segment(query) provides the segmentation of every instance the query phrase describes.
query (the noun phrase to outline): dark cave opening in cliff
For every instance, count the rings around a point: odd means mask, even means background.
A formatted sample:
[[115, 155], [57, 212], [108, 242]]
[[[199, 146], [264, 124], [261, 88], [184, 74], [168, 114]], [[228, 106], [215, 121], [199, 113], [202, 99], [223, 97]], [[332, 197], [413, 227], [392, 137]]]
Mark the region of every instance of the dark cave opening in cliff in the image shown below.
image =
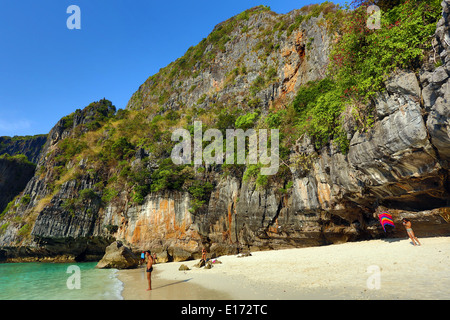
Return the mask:
[[440, 198], [427, 194], [422, 194], [419, 196], [405, 199], [401, 198], [391, 199], [386, 199], [380, 202], [383, 206], [391, 209], [395, 209], [409, 211], [421, 211], [432, 210], [437, 208], [448, 207], [450, 204], [450, 198]]
[[75, 261], [78, 262], [85, 262], [86, 260], [86, 251], [83, 251], [82, 253], [75, 257]]

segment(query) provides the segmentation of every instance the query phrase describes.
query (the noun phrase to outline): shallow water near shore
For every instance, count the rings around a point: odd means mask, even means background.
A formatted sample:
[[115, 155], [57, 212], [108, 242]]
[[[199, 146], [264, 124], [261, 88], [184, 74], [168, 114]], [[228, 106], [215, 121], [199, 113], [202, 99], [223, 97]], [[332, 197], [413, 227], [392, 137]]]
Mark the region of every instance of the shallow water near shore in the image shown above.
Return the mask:
[[[122, 299], [121, 293], [123, 289], [123, 283], [117, 279], [117, 270], [113, 269], [106, 270], [96, 269], [96, 262], [89, 262], [87, 263], [12, 263], [0, 264], [0, 300], [115, 300]], [[79, 275], [79, 282], [74, 278]]]

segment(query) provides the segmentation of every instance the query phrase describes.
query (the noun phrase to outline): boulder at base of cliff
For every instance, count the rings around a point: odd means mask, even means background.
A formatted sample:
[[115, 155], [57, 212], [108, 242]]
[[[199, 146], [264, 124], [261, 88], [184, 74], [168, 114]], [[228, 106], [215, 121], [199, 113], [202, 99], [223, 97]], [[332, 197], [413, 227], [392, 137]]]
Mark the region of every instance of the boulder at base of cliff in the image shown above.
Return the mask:
[[137, 256], [133, 254], [131, 250], [123, 245], [121, 241], [116, 241], [106, 248], [105, 254], [103, 257], [99, 262], [96, 267], [100, 269], [108, 268], [127, 269], [136, 268], [139, 264], [139, 260]]
[[187, 265], [183, 264], [179, 267], [179, 269], [177, 270], [182, 271], [189, 271], [190, 269]]

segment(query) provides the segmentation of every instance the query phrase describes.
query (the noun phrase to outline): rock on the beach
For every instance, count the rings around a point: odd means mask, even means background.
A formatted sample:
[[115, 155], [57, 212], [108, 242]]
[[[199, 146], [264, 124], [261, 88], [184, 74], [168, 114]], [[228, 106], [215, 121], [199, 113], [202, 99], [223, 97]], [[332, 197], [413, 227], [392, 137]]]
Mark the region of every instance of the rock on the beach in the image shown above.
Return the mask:
[[194, 267], [200, 268], [204, 266], [205, 266], [205, 262], [202, 258], [199, 262], [194, 265]]
[[123, 245], [121, 241], [116, 241], [106, 248], [105, 254], [99, 262], [96, 267], [101, 269], [106, 268], [129, 269], [138, 267], [139, 261], [137, 256], [133, 254], [131, 250]]
[[187, 271], [191, 269], [187, 266], [188, 265], [183, 264], [179, 267], [179, 269], [177, 270], [182, 271]]
[[245, 252], [247, 253], [242, 253], [237, 256], [239, 258], [252, 256], [253, 255], [249, 252]]

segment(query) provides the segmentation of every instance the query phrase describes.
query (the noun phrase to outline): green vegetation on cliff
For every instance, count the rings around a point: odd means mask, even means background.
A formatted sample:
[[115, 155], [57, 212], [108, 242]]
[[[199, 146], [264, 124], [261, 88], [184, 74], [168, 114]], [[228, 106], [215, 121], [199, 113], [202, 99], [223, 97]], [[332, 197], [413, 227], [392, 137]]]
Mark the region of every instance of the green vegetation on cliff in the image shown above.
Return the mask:
[[30, 162], [26, 156], [22, 154], [10, 155], [6, 153], [1, 155], [0, 154], [0, 159], [2, 159], [15, 162], [19, 164], [25, 164], [33, 167], [37, 166], [34, 163]]
[[423, 0], [421, 1], [398, 1], [397, 5], [387, 2], [379, 1], [382, 9], [380, 28], [370, 29], [366, 26], [368, 17], [367, 12], [367, 5], [374, 1], [360, 1], [358, 7], [352, 10], [344, 9], [338, 14], [342, 18], [339, 23], [337, 42], [332, 48], [327, 76], [323, 79], [309, 83], [300, 89], [293, 103], [293, 107], [297, 113], [298, 120], [297, 125], [300, 131], [306, 133], [312, 137], [318, 150], [332, 140], [346, 153], [349, 143], [344, 125], [346, 114], [350, 114], [355, 125], [354, 130], [363, 130], [371, 126], [373, 122], [373, 114], [371, 100], [377, 92], [384, 90], [383, 84], [389, 75], [397, 69], [405, 69], [416, 70], [420, 67], [427, 52], [432, 49], [430, 37], [434, 32], [441, 13], [440, 0]]
[[7, 154], [14, 156], [15, 155], [22, 154], [26, 156], [28, 160], [36, 164], [39, 159], [39, 155], [43, 145], [45, 144], [47, 136], [45, 133], [40, 135], [30, 136], [18, 136], [10, 137], [4, 136], [0, 137], [0, 155]]

